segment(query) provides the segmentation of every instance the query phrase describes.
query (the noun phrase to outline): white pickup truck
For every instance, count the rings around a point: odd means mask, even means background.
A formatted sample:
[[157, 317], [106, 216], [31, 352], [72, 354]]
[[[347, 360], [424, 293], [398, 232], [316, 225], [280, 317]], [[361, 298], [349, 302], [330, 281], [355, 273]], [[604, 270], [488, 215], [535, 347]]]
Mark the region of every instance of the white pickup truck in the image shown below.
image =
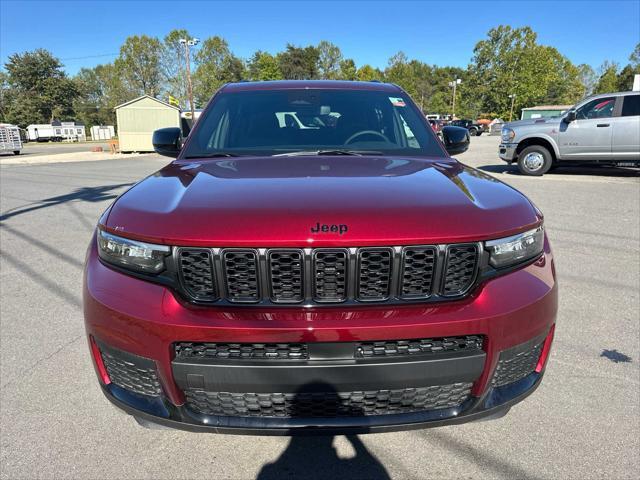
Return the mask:
[[528, 175], [541, 176], [554, 166], [587, 163], [623, 166], [640, 166], [640, 92], [632, 92], [601, 94], [584, 99], [560, 117], [523, 120], [505, 124], [502, 129], [502, 142], [499, 147], [499, 157], [509, 164], [516, 162], [521, 173]]

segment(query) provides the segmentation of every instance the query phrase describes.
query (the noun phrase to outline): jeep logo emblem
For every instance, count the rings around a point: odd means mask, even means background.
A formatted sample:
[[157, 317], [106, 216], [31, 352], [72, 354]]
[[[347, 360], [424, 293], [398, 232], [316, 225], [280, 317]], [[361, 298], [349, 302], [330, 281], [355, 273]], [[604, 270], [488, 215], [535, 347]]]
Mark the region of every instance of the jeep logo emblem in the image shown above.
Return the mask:
[[348, 230], [348, 226], [345, 224], [320, 224], [318, 221], [315, 226], [311, 227], [311, 232], [315, 234], [316, 233], [337, 233], [341, 235], [345, 234]]

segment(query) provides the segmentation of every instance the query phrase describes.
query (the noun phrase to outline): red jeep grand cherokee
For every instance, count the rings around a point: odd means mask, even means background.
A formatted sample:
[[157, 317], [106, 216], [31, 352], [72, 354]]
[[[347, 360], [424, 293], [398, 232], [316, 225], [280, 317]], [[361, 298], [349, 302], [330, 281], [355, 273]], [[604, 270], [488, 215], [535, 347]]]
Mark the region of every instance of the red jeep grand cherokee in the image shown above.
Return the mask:
[[87, 254], [84, 284], [84, 311], [89, 344], [100, 383], [107, 398], [145, 425], [156, 424], [196, 431], [266, 434], [375, 432], [453, 424], [502, 415], [539, 386], [551, 345], [558, 302], [553, 258], [540, 211], [518, 191], [449, 157], [468, 148], [468, 131], [446, 126], [441, 143], [408, 95], [397, 86], [373, 82], [285, 81], [229, 84], [218, 91], [183, 144], [178, 128], [158, 129], [152, 139], [157, 152], [177, 159], [121, 195], [103, 214]]

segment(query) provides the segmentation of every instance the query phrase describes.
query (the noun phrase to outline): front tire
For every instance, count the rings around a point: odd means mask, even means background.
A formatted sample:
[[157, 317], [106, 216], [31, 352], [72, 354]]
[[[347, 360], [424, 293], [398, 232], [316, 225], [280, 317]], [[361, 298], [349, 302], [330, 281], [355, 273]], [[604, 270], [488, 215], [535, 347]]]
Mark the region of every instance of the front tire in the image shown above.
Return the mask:
[[518, 168], [521, 174], [532, 176], [541, 176], [549, 171], [553, 163], [553, 159], [548, 149], [539, 145], [533, 145], [523, 149], [518, 158]]
[[478, 134], [478, 130], [476, 128], [473, 128], [469, 129], [469, 132], [470, 136], [477, 136]]
[[20, 150], [13, 151], [13, 154], [16, 155], [20, 155], [21, 151], [20, 153]]

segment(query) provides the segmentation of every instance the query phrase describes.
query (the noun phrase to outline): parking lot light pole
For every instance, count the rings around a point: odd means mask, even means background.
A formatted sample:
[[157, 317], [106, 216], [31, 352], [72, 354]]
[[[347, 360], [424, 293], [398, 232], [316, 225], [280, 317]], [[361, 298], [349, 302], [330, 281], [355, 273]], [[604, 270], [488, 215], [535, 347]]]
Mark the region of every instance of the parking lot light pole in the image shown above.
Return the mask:
[[462, 80], [458, 78], [452, 81], [447, 84], [451, 87], [453, 87], [452, 108], [452, 119], [455, 119], [455, 111], [456, 91], [457, 85], [461, 84]]
[[199, 40], [198, 38], [186, 39], [183, 38], [178, 41], [185, 46], [186, 73], [187, 79], [187, 86], [189, 101], [191, 111], [191, 115], [192, 125], [195, 121], [195, 110], [194, 106], [192, 85], [190, 67], [190, 48], [198, 44]]
[[509, 120], [511, 123], [513, 112], [515, 99], [516, 95], [515, 94], [511, 94], [507, 97], [511, 99], [511, 103]]

